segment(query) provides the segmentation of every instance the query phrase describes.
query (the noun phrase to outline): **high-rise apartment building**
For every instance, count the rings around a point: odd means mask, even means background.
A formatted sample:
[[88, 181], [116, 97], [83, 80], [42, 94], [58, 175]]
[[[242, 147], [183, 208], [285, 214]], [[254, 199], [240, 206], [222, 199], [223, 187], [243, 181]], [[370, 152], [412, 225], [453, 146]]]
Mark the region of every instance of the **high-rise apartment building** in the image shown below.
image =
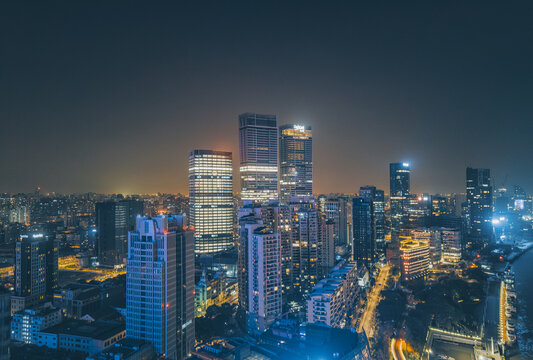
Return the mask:
[[309, 196], [313, 194], [313, 167], [312, 144], [312, 131], [311, 126], [297, 125], [284, 125], [279, 127], [280, 140], [279, 144], [280, 198], [283, 204], [289, 204], [291, 197], [298, 196]]
[[299, 298], [304, 297], [322, 277], [322, 270], [319, 265], [320, 247], [320, 243], [322, 239], [321, 231], [324, 227], [322, 223], [325, 221], [319, 210], [309, 208], [307, 203], [291, 205], [292, 214], [291, 219], [292, 254], [293, 276], [293, 293]]
[[265, 202], [278, 199], [278, 138], [277, 115], [264, 115], [252, 113], [247, 113], [239, 115], [240, 172], [241, 180], [241, 200], [251, 200], [257, 202]]
[[168, 231], [168, 218], [164, 216], [154, 218], [138, 217], [137, 222], [137, 230], [129, 232], [126, 286], [126, 326], [128, 337], [147, 341], [152, 343], [157, 352], [169, 359], [178, 359], [177, 348], [177, 282], [176, 271], [177, 267], [176, 256], [176, 233]]
[[[238, 211], [239, 223], [239, 273], [242, 273], [243, 279], [239, 279], [240, 286], [246, 286], [247, 276], [247, 245], [249, 241], [249, 236], [252, 232], [247, 226], [251, 224], [255, 227], [262, 226], [266, 226], [272, 231], [280, 235], [281, 266], [282, 272], [282, 282], [283, 302], [287, 300], [287, 295], [292, 291], [293, 283], [292, 247], [291, 220], [291, 208], [288, 206], [280, 205], [276, 202], [265, 203], [261, 204], [257, 203], [253, 204], [249, 201], [245, 201], [242, 208]], [[247, 294], [247, 288], [243, 288], [239, 294]], [[248, 308], [244, 305], [243, 308]]]
[[22, 234], [16, 244], [15, 251], [15, 296], [12, 297], [11, 304], [12, 313], [16, 312], [43, 301], [47, 295], [52, 296], [54, 292], [58, 287], [58, 243], [52, 235], [38, 232]]
[[239, 307], [248, 312], [249, 289], [248, 285], [249, 269], [249, 244], [251, 243], [251, 239], [255, 230], [264, 226], [261, 217], [252, 212], [248, 212], [245, 214], [240, 213], [242, 215], [239, 219], [239, 229], [238, 252], [238, 283], [239, 289], [238, 293], [239, 299]]
[[99, 261], [101, 265], [112, 267], [125, 264], [128, 252], [127, 248], [128, 238], [128, 232], [135, 229], [136, 217], [143, 215], [143, 202], [135, 200], [122, 200], [120, 201], [110, 201], [97, 203], [95, 207], [96, 217], [97, 252]]
[[192, 150], [189, 155], [189, 199], [190, 224], [194, 227], [195, 241], [195, 250], [197, 254], [214, 254], [228, 249], [233, 246], [233, 188], [232, 165], [232, 152], [205, 150]]
[[376, 252], [375, 229], [373, 206], [372, 198], [355, 197], [353, 200], [353, 239], [353, 257], [359, 266], [365, 266], [369, 268], [373, 265], [376, 259]]
[[279, 234], [273, 232], [266, 227], [260, 227], [255, 229], [251, 235], [250, 241], [248, 245], [248, 306], [249, 328], [261, 333], [267, 329], [281, 314], [282, 307], [280, 238]]
[[486, 243], [492, 238], [493, 196], [491, 181], [490, 169], [470, 168], [469, 166], [466, 170], [466, 192], [467, 204], [466, 223], [467, 233], [469, 236], [469, 241], [470, 245], [481, 246]]

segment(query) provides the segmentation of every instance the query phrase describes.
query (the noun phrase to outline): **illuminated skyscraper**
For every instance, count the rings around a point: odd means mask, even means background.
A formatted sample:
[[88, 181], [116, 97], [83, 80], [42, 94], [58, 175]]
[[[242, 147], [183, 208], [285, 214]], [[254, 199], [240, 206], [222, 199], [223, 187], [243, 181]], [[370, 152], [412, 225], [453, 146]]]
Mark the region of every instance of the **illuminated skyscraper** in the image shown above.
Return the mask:
[[280, 139], [279, 147], [280, 163], [279, 169], [280, 173], [280, 195], [282, 203], [288, 204], [292, 196], [309, 196], [313, 194], [313, 168], [312, 145], [312, 131], [311, 126], [297, 125], [284, 125], [279, 127]]
[[492, 207], [493, 203], [490, 169], [478, 169], [468, 167], [466, 171], [467, 212], [466, 216], [467, 230], [469, 237], [469, 243], [472, 242], [479, 246], [489, 241], [492, 237], [492, 223], [493, 211]]
[[137, 217], [137, 230], [129, 232], [126, 286], [126, 326], [128, 337], [144, 340], [152, 343], [157, 352], [169, 359], [179, 359], [176, 348], [177, 340], [177, 319], [176, 232], [169, 232], [167, 216], [160, 216], [156, 218]]
[[213, 254], [230, 248], [233, 244], [233, 197], [232, 156], [231, 152], [204, 150], [192, 150], [189, 155], [189, 169], [190, 223], [194, 228], [195, 236], [195, 253], [200, 254]]
[[251, 113], [246, 113], [239, 116], [240, 171], [241, 181], [241, 199], [259, 202], [264, 202], [278, 199], [278, 140], [277, 115], [263, 115]]
[[408, 218], [408, 201], [410, 193], [410, 168], [408, 163], [390, 163], [390, 201], [391, 223], [391, 230], [393, 234], [398, 234], [401, 229], [407, 224]]

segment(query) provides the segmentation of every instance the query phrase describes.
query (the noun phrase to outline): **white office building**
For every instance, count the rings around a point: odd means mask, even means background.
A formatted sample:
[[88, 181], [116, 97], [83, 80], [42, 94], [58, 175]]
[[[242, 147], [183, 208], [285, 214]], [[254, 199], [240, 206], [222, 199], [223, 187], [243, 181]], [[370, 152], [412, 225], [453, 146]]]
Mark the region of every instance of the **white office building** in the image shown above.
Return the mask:
[[205, 150], [192, 150], [189, 155], [189, 169], [190, 223], [194, 228], [195, 244], [195, 253], [200, 254], [213, 254], [231, 248], [233, 244], [233, 189], [232, 166], [232, 152]]
[[176, 232], [168, 232], [168, 219], [165, 215], [154, 218], [142, 217], [137, 218], [137, 230], [129, 232], [128, 241], [126, 312], [126, 328], [128, 337], [147, 341], [152, 343], [157, 352], [169, 359], [177, 359], [176, 340], [177, 309], [176, 274]]

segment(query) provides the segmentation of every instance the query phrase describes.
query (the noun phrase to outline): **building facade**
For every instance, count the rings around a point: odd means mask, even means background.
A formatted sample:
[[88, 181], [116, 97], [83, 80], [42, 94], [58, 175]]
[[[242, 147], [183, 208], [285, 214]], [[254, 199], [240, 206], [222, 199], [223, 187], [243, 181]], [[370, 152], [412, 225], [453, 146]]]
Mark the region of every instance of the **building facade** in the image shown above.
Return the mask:
[[311, 324], [321, 324], [333, 327], [344, 327], [349, 319], [347, 316], [347, 309], [351, 308], [356, 299], [358, 291], [357, 267], [355, 262], [345, 262], [343, 261], [333, 268], [326, 278], [317, 283], [307, 297], [307, 322]]
[[281, 315], [282, 306], [280, 236], [266, 227], [259, 227], [254, 230], [248, 245], [248, 305], [249, 327], [255, 331], [262, 333]]
[[177, 342], [177, 323], [176, 232], [169, 232], [168, 225], [168, 218], [163, 215], [153, 219], [144, 217], [137, 219], [137, 230], [129, 232], [129, 239], [126, 284], [126, 327], [128, 336], [134, 338], [151, 342], [158, 353], [169, 359], [178, 359], [176, 346]]
[[280, 199], [283, 204], [288, 204], [292, 196], [309, 196], [313, 195], [313, 167], [312, 144], [312, 130], [311, 126], [297, 125], [284, 125], [279, 127], [280, 141], [279, 143]]
[[410, 167], [408, 163], [390, 163], [390, 196], [391, 230], [392, 234], [399, 234], [400, 230], [406, 226], [408, 221], [408, 203], [410, 192]]
[[125, 264], [128, 252], [127, 246], [128, 242], [128, 231], [134, 230], [136, 223], [136, 217], [143, 214], [144, 205], [142, 201], [132, 200], [122, 200], [120, 201], [110, 201], [97, 203], [95, 207], [96, 217], [97, 254], [100, 264], [111, 267], [118, 266]]
[[423, 240], [416, 240], [409, 236], [400, 236], [401, 244], [400, 248], [402, 264], [401, 262], [402, 279], [405, 281], [411, 281], [417, 279], [424, 279], [429, 271], [430, 258], [429, 243]]
[[376, 259], [375, 223], [374, 219], [373, 202], [371, 197], [355, 197], [353, 200], [353, 239], [353, 257], [359, 266], [365, 266], [369, 268], [375, 263]]
[[53, 236], [47, 234], [36, 232], [21, 235], [15, 246], [15, 296], [12, 297], [11, 306], [13, 313], [43, 301], [47, 295], [51, 296], [58, 287], [58, 243]]
[[493, 210], [493, 194], [491, 177], [490, 173], [490, 169], [472, 168], [468, 167], [466, 170], [466, 196], [467, 204], [466, 223], [467, 233], [469, 237], [469, 247], [474, 246], [481, 246], [493, 238], [492, 224]]
[[189, 184], [190, 224], [194, 227], [195, 245], [195, 253], [200, 254], [214, 254], [228, 249], [233, 246], [233, 195], [232, 156], [231, 152], [204, 150], [192, 150], [189, 155]]
[[239, 135], [240, 157], [241, 195], [241, 200], [250, 200], [256, 202], [265, 202], [278, 199], [278, 131], [277, 122], [278, 120], [276, 115], [264, 115], [252, 113], [244, 113], [239, 116]]
[[11, 323], [11, 339], [29, 344], [38, 344], [38, 333], [42, 330], [58, 324], [62, 321], [62, 316], [60, 308], [44, 307], [39, 307], [34, 309], [28, 309], [22, 310], [14, 314]]

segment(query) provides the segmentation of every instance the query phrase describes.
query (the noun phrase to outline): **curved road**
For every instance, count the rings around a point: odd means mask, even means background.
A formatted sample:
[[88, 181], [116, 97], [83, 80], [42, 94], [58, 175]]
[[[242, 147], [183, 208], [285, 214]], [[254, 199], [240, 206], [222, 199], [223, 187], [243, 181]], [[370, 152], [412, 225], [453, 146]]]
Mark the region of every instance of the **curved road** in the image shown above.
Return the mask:
[[401, 339], [396, 340], [395, 338], [392, 338], [390, 347], [390, 351], [392, 355], [394, 360], [406, 360], [406, 358], [403, 352], [403, 349], [405, 345], [405, 340]]

